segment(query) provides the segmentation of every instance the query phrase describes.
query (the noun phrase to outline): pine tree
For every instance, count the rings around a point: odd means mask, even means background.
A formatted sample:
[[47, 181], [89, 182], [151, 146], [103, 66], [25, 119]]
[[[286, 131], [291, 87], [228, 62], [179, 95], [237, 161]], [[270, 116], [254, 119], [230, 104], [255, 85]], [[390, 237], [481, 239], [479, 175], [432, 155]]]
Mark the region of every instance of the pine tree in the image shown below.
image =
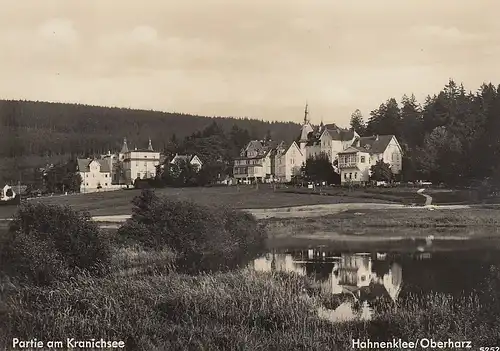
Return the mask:
[[362, 112], [358, 109], [356, 109], [352, 114], [351, 116], [350, 123], [351, 128], [355, 131], [361, 136], [365, 135], [366, 129], [366, 125], [363, 119]]

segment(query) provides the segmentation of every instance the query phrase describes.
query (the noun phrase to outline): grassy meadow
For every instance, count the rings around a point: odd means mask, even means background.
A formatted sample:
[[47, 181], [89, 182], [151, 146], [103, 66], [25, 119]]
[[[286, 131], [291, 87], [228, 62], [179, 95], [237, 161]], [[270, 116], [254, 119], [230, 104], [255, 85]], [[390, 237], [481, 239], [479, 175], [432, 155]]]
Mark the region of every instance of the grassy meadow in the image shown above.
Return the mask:
[[[382, 299], [375, 307], [374, 315], [370, 321], [333, 322], [326, 317], [331, 310], [350, 298], [330, 294], [311, 278], [286, 273], [256, 272], [246, 266], [261, 253], [262, 241], [267, 236], [262, 226], [251, 216], [235, 212], [231, 209], [181, 202], [142, 193], [131, 206], [133, 217], [117, 231], [102, 231], [87, 215], [61, 206], [32, 204], [21, 207], [8, 234], [0, 245], [0, 349], [9, 347], [13, 337], [44, 340], [64, 340], [68, 337], [84, 340], [101, 338], [125, 342], [127, 350], [349, 350], [353, 339], [381, 340], [426, 338], [438, 340], [471, 340], [474, 346], [493, 345], [500, 337], [500, 272], [493, 266], [488, 287], [459, 299], [445, 294], [430, 293], [425, 296], [413, 296], [400, 303]], [[211, 260], [238, 262], [234, 267], [223, 267], [207, 261], [208, 256]], [[188, 270], [181, 263], [194, 265]], [[242, 251], [249, 255], [241, 261]]]
[[[253, 208], [258, 209], [320, 204], [350, 203], [357, 202], [391, 202], [386, 200], [363, 198], [352, 196], [320, 196], [316, 193], [307, 194], [290, 192], [285, 188], [274, 190], [269, 184], [262, 184], [257, 188], [250, 186], [228, 186], [181, 188], [164, 188], [156, 189], [155, 192], [158, 196], [167, 197], [174, 200], [185, 200], [194, 201], [202, 205], [217, 205], [222, 204], [237, 209]], [[129, 214], [132, 208], [131, 202], [134, 197], [140, 194], [140, 190], [133, 189], [85, 194], [76, 194], [64, 196], [56, 196], [30, 200], [36, 203], [63, 205], [68, 205], [77, 210], [89, 211], [92, 216], [99, 216]], [[13, 206], [0, 207], [0, 218], [10, 218], [15, 212], [17, 208]]]

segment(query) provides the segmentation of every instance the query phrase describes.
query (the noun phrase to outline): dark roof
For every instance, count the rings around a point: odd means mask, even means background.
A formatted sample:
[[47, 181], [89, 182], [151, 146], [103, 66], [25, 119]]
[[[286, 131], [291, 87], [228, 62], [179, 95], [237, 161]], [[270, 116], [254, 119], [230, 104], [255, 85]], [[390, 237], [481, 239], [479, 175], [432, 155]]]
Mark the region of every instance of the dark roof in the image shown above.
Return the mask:
[[249, 159], [249, 157], [245, 156], [250, 152], [257, 152], [257, 156], [255, 157], [250, 157], [253, 158], [260, 158], [264, 157], [269, 153], [267, 152], [271, 151], [277, 147], [279, 143], [275, 141], [269, 141], [265, 143], [261, 141], [257, 140], [254, 140], [249, 142], [247, 146], [244, 148], [240, 154], [240, 158], [238, 159]]
[[355, 135], [353, 130], [338, 128], [339, 127], [335, 128], [326, 127], [325, 130], [327, 130], [333, 140], [347, 141], [353, 139]]
[[383, 153], [386, 149], [392, 139], [395, 135], [378, 135], [380, 136], [359, 137], [360, 148], [364, 149], [370, 153], [374, 154]]
[[261, 141], [257, 140], [254, 140], [250, 141], [245, 149], [245, 151], [257, 151], [261, 149], [262, 149], [263, 145]]
[[97, 161], [100, 165], [100, 171], [104, 173], [108, 173], [111, 171], [109, 161], [104, 160], [92, 159], [77, 159], [78, 169], [81, 172], [89, 172], [90, 170], [89, 166], [92, 161]]

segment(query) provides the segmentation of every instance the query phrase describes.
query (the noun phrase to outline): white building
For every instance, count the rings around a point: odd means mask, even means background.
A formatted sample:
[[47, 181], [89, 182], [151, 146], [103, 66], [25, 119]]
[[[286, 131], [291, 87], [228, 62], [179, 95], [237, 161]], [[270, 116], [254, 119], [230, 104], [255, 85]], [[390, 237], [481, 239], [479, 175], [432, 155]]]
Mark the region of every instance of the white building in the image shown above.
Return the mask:
[[91, 192], [95, 192], [101, 190], [107, 190], [113, 188], [112, 185], [111, 171], [110, 169], [109, 162], [105, 160], [93, 159], [77, 159], [77, 163], [78, 171], [81, 177], [82, 181], [80, 188], [80, 192], [85, 193]]
[[370, 181], [370, 169], [376, 162], [381, 160], [389, 164], [393, 174], [399, 174], [402, 170], [402, 158], [403, 154], [402, 149], [394, 135], [379, 135], [381, 136], [362, 137], [358, 137], [349, 148], [339, 153], [339, 166], [341, 173], [341, 183], [347, 183], [362, 184]]
[[127, 184], [132, 184], [137, 178], [142, 179], [150, 179], [156, 177], [156, 168], [160, 163], [160, 152], [153, 150], [151, 139], [149, 141], [148, 149], [139, 149], [129, 150], [125, 138], [123, 146], [118, 158], [122, 163], [123, 172], [124, 178]]
[[281, 182], [290, 182], [294, 176], [298, 176], [301, 172], [301, 168], [305, 160], [304, 156], [301, 151], [299, 147], [295, 141], [291, 143], [282, 142], [278, 145], [276, 149], [275, 162], [275, 166], [276, 178]]

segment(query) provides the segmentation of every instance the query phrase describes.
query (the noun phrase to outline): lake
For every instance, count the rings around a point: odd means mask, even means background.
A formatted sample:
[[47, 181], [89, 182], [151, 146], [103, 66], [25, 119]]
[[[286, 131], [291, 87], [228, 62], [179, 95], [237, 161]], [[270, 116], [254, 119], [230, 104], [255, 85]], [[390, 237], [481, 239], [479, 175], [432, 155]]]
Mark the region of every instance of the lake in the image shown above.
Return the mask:
[[341, 304], [323, 312], [328, 314], [327, 318], [336, 321], [343, 321], [359, 318], [369, 320], [378, 301], [389, 300], [402, 303], [405, 299], [418, 297], [431, 292], [448, 294], [459, 297], [484, 288], [488, 281], [490, 265], [500, 266], [500, 250], [481, 247], [464, 242], [460, 248], [455, 241], [447, 251], [442, 242], [439, 250], [433, 247], [433, 242], [429, 239], [427, 243], [410, 248], [406, 246], [400, 250], [382, 251], [372, 249], [365, 252], [345, 249], [345, 245], [329, 245], [311, 246], [298, 249], [270, 248], [270, 252], [251, 263], [250, 267], [258, 271], [281, 271], [292, 272], [314, 278], [323, 292], [341, 297]]

